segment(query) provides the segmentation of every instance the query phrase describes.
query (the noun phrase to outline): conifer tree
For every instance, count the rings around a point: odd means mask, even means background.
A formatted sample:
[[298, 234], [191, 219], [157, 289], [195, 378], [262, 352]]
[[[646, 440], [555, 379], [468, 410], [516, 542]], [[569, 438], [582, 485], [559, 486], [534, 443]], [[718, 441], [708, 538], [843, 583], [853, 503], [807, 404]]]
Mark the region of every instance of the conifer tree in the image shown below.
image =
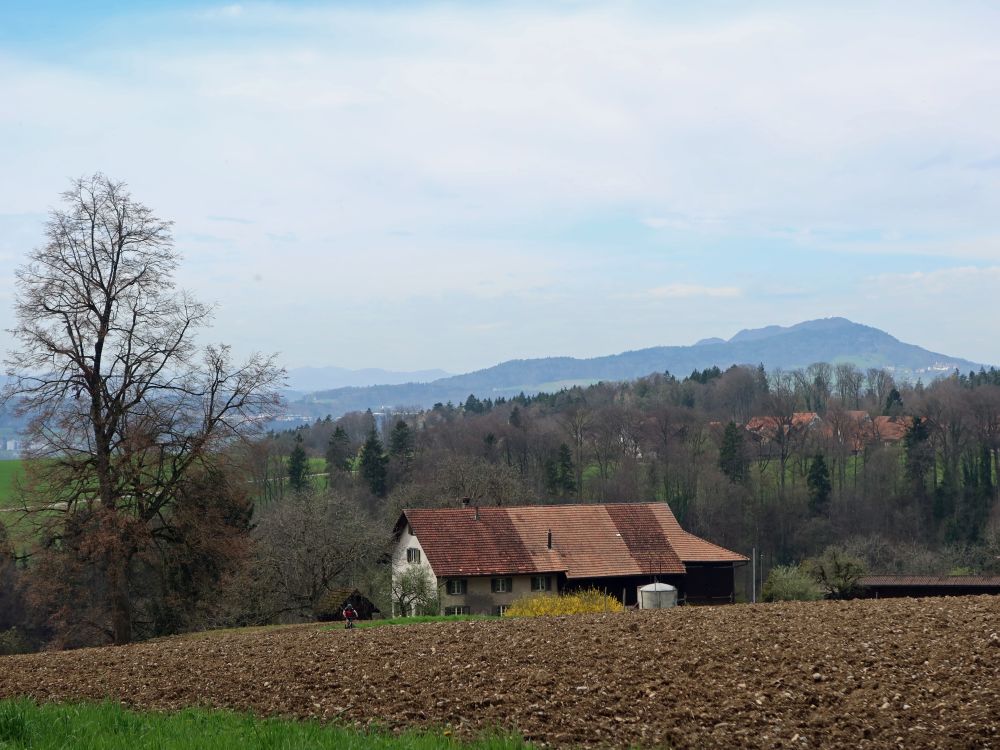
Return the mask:
[[406, 465], [411, 461], [414, 453], [414, 438], [412, 430], [404, 420], [399, 419], [390, 434], [389, 441], [389, 454], [393, 457], [398, 459]]
[[289, 484], [292, 489], [297, 492], [304, 490], [308, 485], [308, 460], [303, 446], [303, 442], [301, 434], [296, 434], [294, 447], [289, 455], [287, 469]]
[[342, 426], [338, 425], [330, 437], [327, 446], [325, 456], [327, 472], [331, 475], [336, 471], [343, 472], [349, 470], [350, 448], [350, 440], [345, 430]]
[[575, 479], [575, 468], [572, 459], [572, 454], [569, 447], [566, 443], [562, 443], [559, 448], [557, 460], [557, 469], [558, 485], [560, 490], [564, 496], [571, 496], [575, 494], [577, 489]]
[[747, 477], [747, 462], [744, 450], [743, 436], [742, 432], [734, 422], [730, 422], [726, 427], [723, 436], [719, 456], [719, 466], [723, 473], [735, 484], [743, 483]]
[[829, 471], [824, 458], [822, 454], [816, 454], [811, 462], [807, 477], [807, 484], [809, 496], [809, 505], [812, 515], [824, 515], [828, 512], [832, 487]]
[[887, 397], [883, 413], [886, 416], [895, 416], [899, 414], [903, 407], [902, 396], [896, 387], [892, 387]]
[[372, 494], [378, 497], [384, 497], [387, 491], [387, 468], [388, 458], [384, 451], [383, 445], [375, 429], [373, 427], [361, 449], [359, 457], [359, 472], [367, 484]]

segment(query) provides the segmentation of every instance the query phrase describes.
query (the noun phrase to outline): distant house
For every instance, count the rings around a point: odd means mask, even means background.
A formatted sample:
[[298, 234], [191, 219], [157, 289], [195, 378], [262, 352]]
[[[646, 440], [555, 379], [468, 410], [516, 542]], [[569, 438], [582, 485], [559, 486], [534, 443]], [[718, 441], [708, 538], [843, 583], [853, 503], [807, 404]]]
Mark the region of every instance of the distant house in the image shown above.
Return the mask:
[[796, 412], [786, 417], [766, 416], [754, 416], [743, 426], [750, 438], [758, 444], [765, 445], [795, 438], [802, 438], [810, 434], [836, 440], [847, 446], [855, 454], [862, 452], [869, 445], [879, 443], [887, 445], [901, 442], [914, 421], [912, 416], [877, 416], [872, 418], [869, 413], [861, 410], [846, 410], [838, 413], [828, 414], [825, 420], [814, 412]]
[[756, 416], [751, 418], [745, 426], [745, 430], [758, 442], [765, 443], [776, 441], [781, 437], [789, 437], [793, 434], [803, 434], [821, 425], [823, 421], [816, 412], [796, 412], [787, 417], [767, 416]]
[[913, 424], [913, 417], [903, 416], [876, 416], [874, 420], [873, 433], [875, 441], [887, 444], [901, 442], [905, 437], [907, 432]]
[[683, 531], [666, 503], [592, 504], [444, 508], [403, 510], [395, 529], [397, 540], [392, 560], [394, 581], [417, 565], [441, 587], [441, 610], [446, 614], [499, 614], [515, 600], [534, 593], [553, 593], [596, 586], [634, 605], [637, 586], [657, 580], [675, 585], [682, 601], [689, 603], [721, 603], [735, 600], [735, 568], [745, 564], [748, 558]]
[[825, 434], [850, 450], [851, 453], [856, 455], [862, 452], [867, 444], [873, 442], [874, 424], [869, 413], [862, 410], [845, 410], [843, 411], [829, 413], [826, 421]]

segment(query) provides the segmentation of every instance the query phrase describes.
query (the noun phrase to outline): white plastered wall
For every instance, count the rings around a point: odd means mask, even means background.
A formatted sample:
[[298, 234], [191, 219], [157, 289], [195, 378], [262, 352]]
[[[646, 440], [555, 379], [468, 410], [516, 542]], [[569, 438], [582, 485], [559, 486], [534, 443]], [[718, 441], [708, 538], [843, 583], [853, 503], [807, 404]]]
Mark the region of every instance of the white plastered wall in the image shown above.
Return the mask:
[[[392, 556], [392, 578], [394, 583], [403, 572], [417, 566], [424, 568], [434, 581], [438, 580], [417, 537], [412, 534], [408, 523], [401, 534]], [[416, 549], [420, 551], [420, 563], [407, 562], [407, 549]], [[397, 603], [393, 602], [393, 616], [401, 614], [395, 611]]]

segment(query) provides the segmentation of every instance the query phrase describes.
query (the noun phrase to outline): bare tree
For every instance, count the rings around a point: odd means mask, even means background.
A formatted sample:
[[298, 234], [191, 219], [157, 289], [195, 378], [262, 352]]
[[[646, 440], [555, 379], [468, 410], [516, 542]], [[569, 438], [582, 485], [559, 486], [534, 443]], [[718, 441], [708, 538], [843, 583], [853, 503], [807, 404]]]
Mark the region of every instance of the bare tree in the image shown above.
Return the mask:
[[873, 412], [880, 413], [885, 408], [888, 395], [895, 385], [893, 377], [887, 370], [880, 368], [868, 368], [865, 372], [864, 378], [865, 386], [865, 395], [869, 402], [869, 407]]
[[853, 363], [838, 363], [834, 368], [837, 393], [844, 409], [855, 410], [860, 408], [861, 393], [864, 377], [861, 371]]
[[[228, 346], [210, 346], [199, 352], [193, 334], [210, 321], [212, 310], [176, 288], [173, 277], [180, 259], [171, 239], [170, 223], [157, 218], [149, 208], [134, 200], [123, 185], [99, 174], [79, 180], [63, 196], [63, 207], [52, 212], [46, 228], [46, 241], [17, 272], [16, 327], [12, 332], [20, 348], [7, 355], [7, 373], [13, 380], [4, 393], [4, 403], [14, 402], [19, 413], [27, 418], [28, 494], [38, 505], [62, 510], [62, 525], [83, 511], [99, 531], [100, 544], [87, 546], [93, 577], [99, 580], [114, 642], [130, 642], [133, 630], [129, 577], [134, 557], [152, 528], [169, 524], [170, 511], [189, 473], [210, 462], [214, 453], [252, 431], [279, 403], [272, 389], [283, 377], [273, 358], [255, 355], [242, 365], [234, 366]], [[57, 541], [61, 532], [56, 528], [48, 538]]]
[[257, 542], [255, 588], [263, 600], [260, 609], [260, 622], [311, 619], [324, 596], [333, 588], [347, 584], [355, 585], [364, 567], [373, 565], [389, 546], [389, 539], [356, 501], [335, 493], [306, 493], [276, 505], [265, 512], [255, 532]]
[[581, 399], [565, 410], [564, 415], [556, 420], [569, 440], [571, 449], [573, 453], [576, 491], [579, 497], [583, 497], [583, 475], [586, 459], [585, 451], [587, 432], [592, 419], [592, 414], [586, 404], [585, 400]]

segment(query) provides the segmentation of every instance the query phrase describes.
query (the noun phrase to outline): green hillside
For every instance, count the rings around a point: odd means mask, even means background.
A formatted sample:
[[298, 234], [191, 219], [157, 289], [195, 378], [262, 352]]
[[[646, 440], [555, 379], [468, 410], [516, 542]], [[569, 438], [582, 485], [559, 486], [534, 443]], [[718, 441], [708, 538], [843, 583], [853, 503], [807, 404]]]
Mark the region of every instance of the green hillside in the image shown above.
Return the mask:
[[0, 508], [10, 507], [15, 503], [14, 488], [16, 478], [21, 475], [23, 471], [22, 462], [19, 460], [2, 460], [0, 463]]

